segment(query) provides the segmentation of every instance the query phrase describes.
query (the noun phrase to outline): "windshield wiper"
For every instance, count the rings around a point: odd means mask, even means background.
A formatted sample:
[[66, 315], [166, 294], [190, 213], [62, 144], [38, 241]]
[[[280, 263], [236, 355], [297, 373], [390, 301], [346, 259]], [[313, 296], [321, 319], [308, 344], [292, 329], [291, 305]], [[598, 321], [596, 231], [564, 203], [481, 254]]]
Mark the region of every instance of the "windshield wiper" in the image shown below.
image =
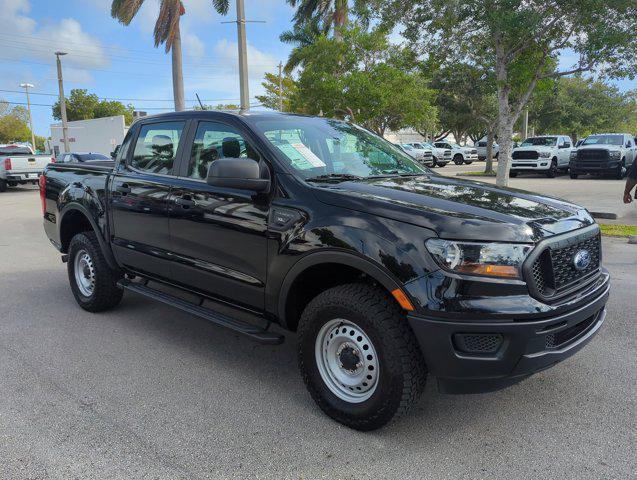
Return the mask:
[[361, 180], [363, 177], [357, 175], [341, 173], [333, 173], [327, 174], [317, 176], [306, 179], [306, 181], [315, 182], [343, 181], [352, 180]]

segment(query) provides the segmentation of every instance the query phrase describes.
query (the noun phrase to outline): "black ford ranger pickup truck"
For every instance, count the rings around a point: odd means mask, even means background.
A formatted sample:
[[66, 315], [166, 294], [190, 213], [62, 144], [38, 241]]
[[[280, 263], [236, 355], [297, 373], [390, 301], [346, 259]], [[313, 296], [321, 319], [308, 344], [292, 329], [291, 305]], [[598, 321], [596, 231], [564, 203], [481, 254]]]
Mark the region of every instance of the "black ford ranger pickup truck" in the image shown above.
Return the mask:
[[80, 307], [93, 313], [117, 306], [125, 290], [157, 300], [267, 344], [279, 344], [285, 337], [269, 328], [272, 322], [297, 333], [299, 369], [312, 397], [325, 413], [353, 429], [378, 429], [418, 400], [428, 373], [435, 377], [442, 393], [490, 392], [515, 383], [574, 354], [593, 338], [604, 322], [610, 277], [602, 265], [600, 230], [585, 208], [552, 198], [439, 176], [416, 163], [392, 144], [360, 127], [338, 120], [271, 113], [240, 114], [200, 111], [145, 117], [132, 125], [113, 163], [50, 164], [39, 181], [45, 232], [67, 263], [71, 289]]

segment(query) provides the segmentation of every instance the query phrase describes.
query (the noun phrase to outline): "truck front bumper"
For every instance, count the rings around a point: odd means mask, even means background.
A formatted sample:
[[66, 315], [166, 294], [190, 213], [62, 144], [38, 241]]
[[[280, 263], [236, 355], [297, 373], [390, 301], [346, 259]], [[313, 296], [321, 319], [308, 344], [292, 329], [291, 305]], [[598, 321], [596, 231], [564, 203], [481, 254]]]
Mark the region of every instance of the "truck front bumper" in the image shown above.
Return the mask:
[[578, 351], [592, 339], [600, 329], [606, 317], [605, 305], [609, 294], [610, 282], [606, 281], [604, 286], [593, 299], [569, 312], [536, 320], [482, 322], [435, 319], [414, 315], [407, 317], [417, 338], [430, 373], [437, 377], [439, 390], [444, 393], [478, 393], [498, 390], [516, 383], [569, 357]]
[[551, 159], [541, 159], [536, 161], [520, 161], [512, 163], [511, 167], [511, 171], [515, 171], [520, 172], [526, 171], [530, 172], [535, 171], [546, 171], [550, 169]]

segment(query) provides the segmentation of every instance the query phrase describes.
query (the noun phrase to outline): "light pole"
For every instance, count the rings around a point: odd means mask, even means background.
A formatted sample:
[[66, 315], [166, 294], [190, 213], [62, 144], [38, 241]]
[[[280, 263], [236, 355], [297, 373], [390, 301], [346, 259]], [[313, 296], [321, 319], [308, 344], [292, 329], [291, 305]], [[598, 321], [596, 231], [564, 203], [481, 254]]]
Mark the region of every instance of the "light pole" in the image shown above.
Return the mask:
[[240, 111], [245, 112], [249, 110], [249, 88], [248, 77], [247, 56], [246, 25], [244, 5], [244, 0], [237, 0], [236, 4], [237, 14], [238, 44], [239, 66], [240, 88]]
[[67, 54], [66, 52], [57, 51], [55, 52], [56, 58], [58, 79], [59, 93], [59, 99], [62, 122], [63, 138], [65, 153], [68, 153], [70, 150], [69, 146], [67, 118], [63, 84], [62, 72], [62, 68], [61, 64], [60, 57]]
[[35, 136], [34, 132], [32, 115], [31, 110], [29, 92], [28, 88], [34, 88], [34, 85], [29, 83], [21, 83], [20, 87], [25, 89], [29, 117], [29, 121], [31, 133], [32, 146], [34, 151], [36, 150], [35, 140]]

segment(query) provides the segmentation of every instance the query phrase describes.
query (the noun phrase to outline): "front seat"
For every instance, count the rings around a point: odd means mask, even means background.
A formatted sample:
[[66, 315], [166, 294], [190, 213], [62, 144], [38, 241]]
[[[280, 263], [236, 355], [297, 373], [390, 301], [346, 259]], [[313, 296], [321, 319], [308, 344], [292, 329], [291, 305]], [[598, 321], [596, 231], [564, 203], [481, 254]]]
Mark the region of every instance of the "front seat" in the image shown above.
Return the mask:
[[222, 153], [224, 158], [240, 158], [241, 152], [241, 147], [238, 139], [234, 137], [225, 137], [222, 142]]

